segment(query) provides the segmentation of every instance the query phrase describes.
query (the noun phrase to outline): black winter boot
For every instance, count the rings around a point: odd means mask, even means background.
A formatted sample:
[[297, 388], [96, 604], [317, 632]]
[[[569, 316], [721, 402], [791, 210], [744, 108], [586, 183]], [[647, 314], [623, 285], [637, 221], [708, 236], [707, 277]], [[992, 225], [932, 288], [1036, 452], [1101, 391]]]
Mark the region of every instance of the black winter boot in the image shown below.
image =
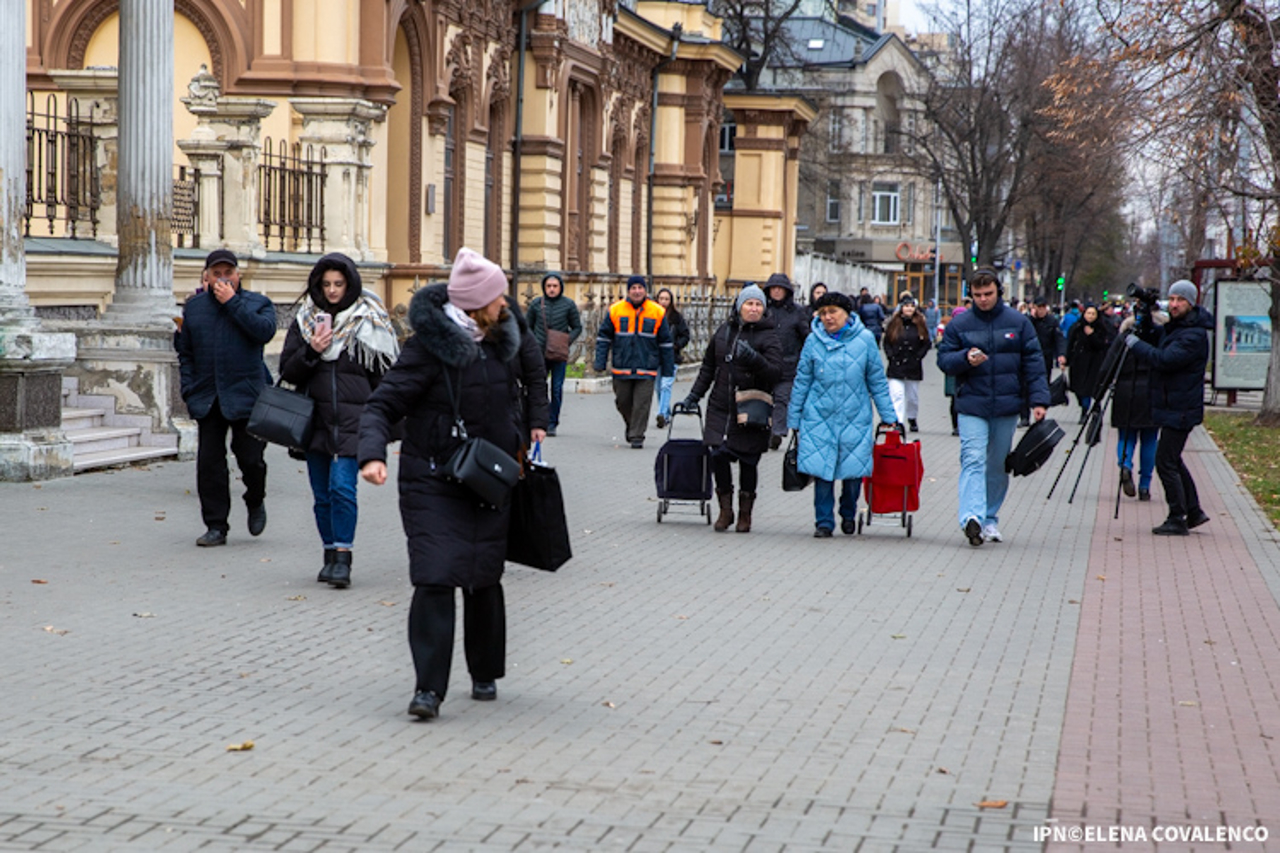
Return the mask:
[[733, 491], [723, 492], [717, 491], [717, 496], [719, 503], [720, 513], [713, 525], [713, 529], [717, 532], [725, 532], [734, 522], [734, 515], [732, 503], [733, 495]]
[[335, 565], [335, 559], [336, 549], [330, 548], [324, 548], [324, 561], [323, 566], [317, 577], [317, 582], [326, 583], [330, 583]]
[[329, 583], [336, 589], [344, 589], [350, 586], [351, 580], [352, 551], [335, 551], [335, 560]]
[[752, 514], [754, 502], [757, 494], [753, 492], [739, 491], [739, 510], [736, 528], [736, 532], [750, 532], [752, 521]]

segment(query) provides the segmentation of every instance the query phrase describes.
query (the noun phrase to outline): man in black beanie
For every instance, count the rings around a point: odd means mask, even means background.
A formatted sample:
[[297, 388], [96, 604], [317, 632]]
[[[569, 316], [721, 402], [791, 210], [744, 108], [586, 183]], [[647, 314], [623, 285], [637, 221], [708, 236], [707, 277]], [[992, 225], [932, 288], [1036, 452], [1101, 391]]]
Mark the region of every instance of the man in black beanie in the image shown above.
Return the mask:
[[642, 450], [657, 377], [674, 375], [674, 346], [669, 324], [665, 322], [665, 311], [658, 303], [648, 298], [648, 283], [644, 276], [634, 275], [628, 279], [627, 297], [613, 304], [600, 324], [593, 367], [597, 373], [605, 370], [612, 350], [612, 373], [616, 407], [624, 419], [627, 440], [631, 448]]

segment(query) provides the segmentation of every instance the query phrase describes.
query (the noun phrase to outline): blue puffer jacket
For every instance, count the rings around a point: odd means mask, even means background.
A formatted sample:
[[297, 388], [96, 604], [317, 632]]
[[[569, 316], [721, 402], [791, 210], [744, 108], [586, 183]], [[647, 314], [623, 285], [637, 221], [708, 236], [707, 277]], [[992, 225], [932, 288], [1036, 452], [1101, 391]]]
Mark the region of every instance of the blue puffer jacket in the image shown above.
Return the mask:
[[815, 319], [801, 353], [788, 411], [788, 424], [799, 425], [798, 467], [802, 472], [830, 481], [870, 476], [872, 472], [872, 450], [875, 440], [872, 417], [872, 399], [882, 421], [892, 423], [897, 421], [875, 338], [855, 315], [851, 315], [847, 326], [834, 338], [825, 331], [820, 321]]
[[[943, 372], [956, 377], [956, 409], [958, 413], [986, 418], [1019, 415], [1025, 395], [1030, 407], [1050, 405], [1050, 397], [1044, 361], [1035, 329], [1027, 318], [1001, 301], [990, 312], [973, 308], [953, 318], [947, 326], [937, 350], [937, 365]], [[989, 357], [981, 365], [971, 366], [966, 358], [969, 350], [976, 347]]]
[[216, 399], [223, 416], [229, 421], [248, 418], [260, 392], [272, 380], [263, 358], [263, 346], [274, 337], [277, 329], [276, 313], [272, 301], [262, 294], [241, 290], [225, 304], [219, 303], [209, 290], [192, 297], [186, 304], [181, 331], [174, 337], [180, 368], [180, 393], [192, 417], [198, 419], [207, 417]]
[[1181, 318], [1170, 320], [1164, 325], [1156, 346], [1139, 339], [1130, 350], [1140, 361], [1151, 366], [1149, 381], [1152, 420], [1157, 426], [1188, 430], [1202, 422], [1204, 409], [1203, 396], [1204, 375], [1210, 349], [1210, 335], [1214, 327], [1214, 318], [1206, 308], [1195, 308]]

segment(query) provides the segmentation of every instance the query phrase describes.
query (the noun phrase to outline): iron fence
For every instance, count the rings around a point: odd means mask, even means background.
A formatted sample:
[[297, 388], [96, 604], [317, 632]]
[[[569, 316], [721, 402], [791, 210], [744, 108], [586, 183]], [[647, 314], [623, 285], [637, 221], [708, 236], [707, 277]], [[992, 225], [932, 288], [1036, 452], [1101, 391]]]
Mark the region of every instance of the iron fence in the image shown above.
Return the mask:
[[27, 149], [24, 236], [30, 237], [33, 219], [45, 219], [49, 235], [59, 234], [59, 222], [66, 236], [77, 238], [82, 227], [87, 224], [91, 236], [96, 237], [101, 194], [98, 172], [96, 168], [97, 141], [93, 134], [93, 121], [81, 118], [76, 98], [67, 98], [64, 115], [59, 113], [59, 103], [54, 95], [47, 96], [44, 112], [37, 112], [35, 93], [28, 93], [26, 132]]
[[264, 142], [262, 161], [258, 168], [260, 200], [258, 218], [265, 247], [271, 250], [273, 241], [277, 250], [282, 251], [314, 253], [324, 247], [324, 203], [325, 182], [324, 161], [328, 152], [322, 147], [317, 158], [313, 146], [281, 140], [275, 145], [269, 137]]
[[200, 248], [199, 228], [200, 180], [200, 170], [186, 166], [177, 166], [177, 176], [173, 182], [173, 207], [171, 223], [171, 232], [179, 248], [190, 245], [194, 248]]

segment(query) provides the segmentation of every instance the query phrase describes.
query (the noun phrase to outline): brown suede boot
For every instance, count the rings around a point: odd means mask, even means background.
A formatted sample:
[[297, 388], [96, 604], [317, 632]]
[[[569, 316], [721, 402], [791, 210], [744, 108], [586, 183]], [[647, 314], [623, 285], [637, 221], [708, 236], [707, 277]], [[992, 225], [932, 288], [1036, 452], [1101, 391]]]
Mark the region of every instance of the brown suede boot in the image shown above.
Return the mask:
[[716, 492], [719, 503], [720, 513], [713, 525], [713, 529], [717, 532], [725, 532], [734, 522], [734, 514], [732, 504], [733, 492]]
[[752, 512], [756, 494], [752, 492], [739, 491], [739, 510], [736, 528], [736, 532], [750, 532], [752, 520]]

